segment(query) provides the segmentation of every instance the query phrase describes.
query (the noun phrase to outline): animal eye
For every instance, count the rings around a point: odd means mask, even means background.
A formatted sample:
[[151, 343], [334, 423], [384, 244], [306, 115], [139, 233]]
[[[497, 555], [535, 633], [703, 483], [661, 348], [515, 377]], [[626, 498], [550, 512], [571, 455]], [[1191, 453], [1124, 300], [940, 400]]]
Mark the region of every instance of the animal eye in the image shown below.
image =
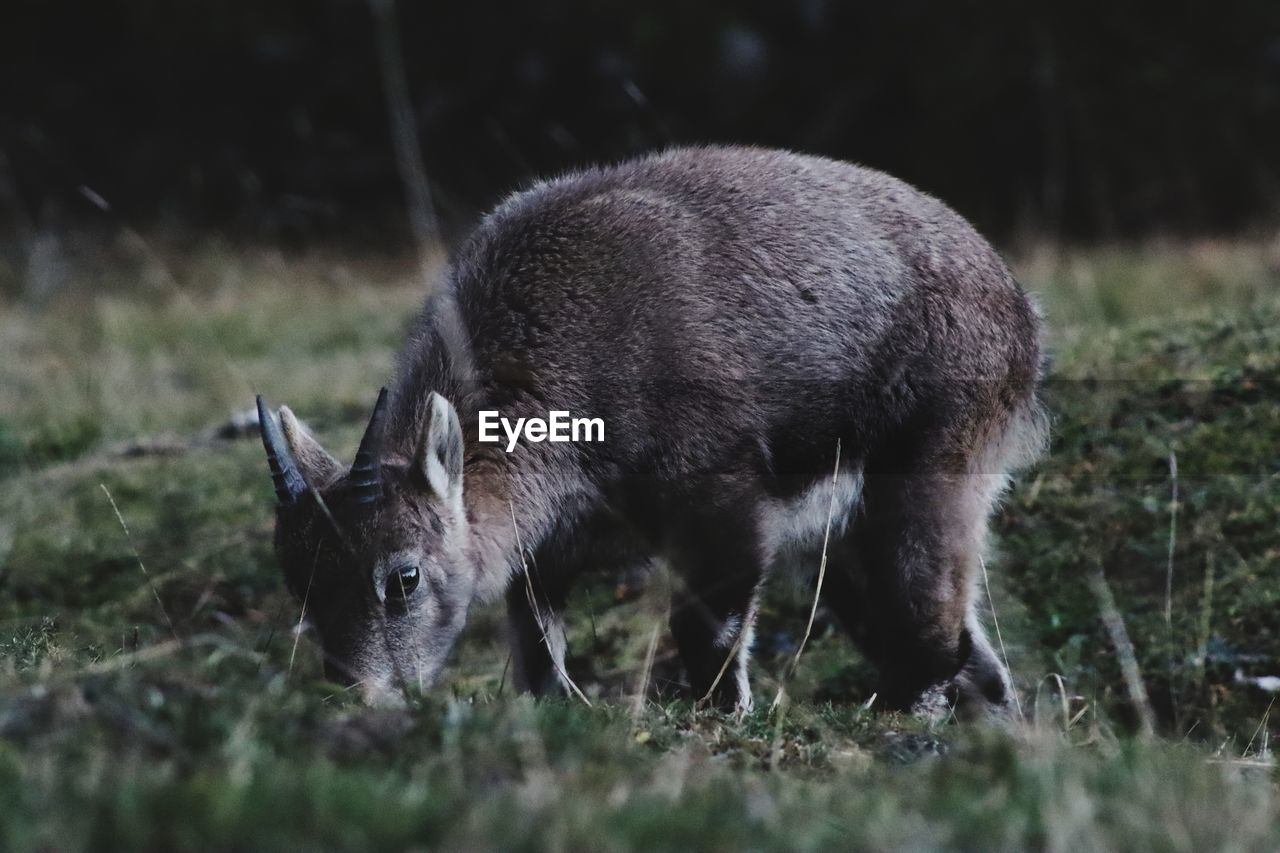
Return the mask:
[[387, 602], [405, 602], [419, 584], [419, 572], [416, 566], [407, 565], [401, 567], [393, 572], [386, 578], [385, 597]]

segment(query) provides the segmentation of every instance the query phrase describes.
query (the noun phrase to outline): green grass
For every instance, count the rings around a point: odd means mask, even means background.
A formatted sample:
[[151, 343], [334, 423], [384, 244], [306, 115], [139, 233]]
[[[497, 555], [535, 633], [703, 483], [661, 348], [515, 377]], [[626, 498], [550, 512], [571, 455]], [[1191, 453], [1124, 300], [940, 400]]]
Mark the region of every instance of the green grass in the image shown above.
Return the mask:
[[[127, 444], [143, 435], [199, 436], [265, 392], [304, 415], [335, 450], [350, 453], [422, 289], [396, 266], [213, 248], [86, 270], [84, 285], [38, 306], [14, 301], [0, 309], [0, 848], [291, 849], [433, 846], [502, 849], [659, 848], [1274, 849], [1280, 845], [1280, 782], [1271, 753], [1280, 712], [1254, 677], [1280, 675], [1280, 263], [1261, 246], [1217, 244], [1030, 254], [1017, 268], [1046, 308], [1053, 334], [1053, 450], [1016, 485], [996, 519], [990, 590], [1028, 720], [1007, 730], [917, 721], [862, 708], [872, 697], [872, 677], [823, 612], [778, 714], [767, 711], [809, 609], [805, 591], [772, 589], [759, 632], [755, 713], [741, 720], [695, 710], [682, 698], [672, 644], [661, 631], [644, 701], [638, 701], [650, 637], [663, 620], [663, 576], [637, 594], [634, 579], [605, 575], [576, 594], [569, 670], [594, 703], [533, 702], [511, 695], [499, 613], [487, 609], [473, 618], [445, 685], [404, 712], [370, 711], [322, 679], [312, 639], [294, 636], [298, 610], [284, 592], [271, 556], [270, 485], [256, 440], [206, 442], [165, 454], [129, 455]], [[1101, 576], [1131, 641], [1158, 735], [1139, 737], [1136, 712], [1102, 616]]]

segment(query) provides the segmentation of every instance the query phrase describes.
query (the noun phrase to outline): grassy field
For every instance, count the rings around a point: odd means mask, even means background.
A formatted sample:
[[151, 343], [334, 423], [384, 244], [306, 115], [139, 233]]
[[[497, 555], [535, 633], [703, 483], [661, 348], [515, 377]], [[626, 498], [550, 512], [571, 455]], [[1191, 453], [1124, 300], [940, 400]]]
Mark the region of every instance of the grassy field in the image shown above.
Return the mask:
[[988, 595], [1019, 689], [1024, 722], [1005, 730], [917, 721], [875, 711], [870, 673], [822, 612], [794, 676], [780, 684], [809, 610], [806, 590], [773, 589], [762, 620], [756, 671], [757, 712], [742, 720], [694, 710], [680, 691], [680, 672], [663, 625], [663, 576], [646, 584], [608, 571], [578, 594], [570, 628], [570, 672], [592, 702], [532, 702], [511, 693], [499, 614], [475, 614], [446, 685], [405, 711], [368, 711], [321, 677], [318, 655], [278, 577], [271, 550], [271, 489], [257, 435], [234, 427], [256, 390], [289, 404], [348, 458], [423, 288], [404, 264], [209, 246], [170, 253], [131, 239], [98, 251], [33, 299], [10, 294], [0, 306], [0, 848], [295, 849], [430, 846], [527, 849], [656, 848], [1277, 849], [1280, 845], [1280, 780], [1271, 751], [1280, 720], [1280, 488], [1280, 246], [1222, 243], [1026, 253], [1014, 266], [1047, 311], [1055, 357], [1048, 397], [1055, 417], [1052, 453], [1021, 478], [998, 516]]

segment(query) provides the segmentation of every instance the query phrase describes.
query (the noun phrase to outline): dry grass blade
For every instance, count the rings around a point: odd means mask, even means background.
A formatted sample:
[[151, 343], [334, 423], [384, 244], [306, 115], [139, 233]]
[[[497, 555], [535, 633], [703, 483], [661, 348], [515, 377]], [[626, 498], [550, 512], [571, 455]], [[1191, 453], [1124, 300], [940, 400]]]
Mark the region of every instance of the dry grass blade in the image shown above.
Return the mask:
[[419, 262], [424, 273], [428, 273], [429, 257], [440, 233], [422, 156], [396, 16], [394, 0], [369, 0], [375, 23], [375, 33], [382, 80], [389, 116], [397, 168], [405, 194], [410, 222], [419, 253]]
[[1203, 693], [1205, 685], [1206, 663], [1211, 632], [1215, 577], [1215, 561], [1213, 551], [1206, 554], [1206, 560], [1198, 635], [1194, 664], [1196, 682], [1195, 687], [1197, 694]]
[[1264, 744], [1260, 755], [1266, 756], [1268, 749], [1267, 738], [1269, 734], [1267, 727], [1271, 711], [1276, 701], [1274, 696], [1269, 704], [1251, 738], [1243, 751], [1242, 756], [1248, 756], [1253, 745], [1257, 738], [1259, 733], [1264, 734]]
[[1167, 560], [1164, 599], [1164, 618], [1166, 626], [1169, 679], [1169, 698], [1175, 721], [1179, 720], [1177, 694], [1175, 687], [1177, 672], [1175, 661], [1174, 631], [1172, 617], [1172, 609], [1174, 566], [1174, 558], [1177, 540], [1177, 530], [1179, 503], [1179, 490], [1177, 457], [1176, 452], [1171, 451], [1168, 460], [1171, 485], [1170, 510], [1170, 525], [1167, 552]]
[[[994, 627], [1006, 671], [1012, 680], [1012, 673], [1007, 652], [1000, 627], [989, 583], [989, 578], [984, 558], [979, 554], [979, 563], [982, 574], [985, 592], [991, 612]], [[1013, 697], [1016, 710], [1020, 720], [1025, 720], [1023, 709], [1021, 705], [1019, 694], [1015, 686], [1011, 684], [1010, 691]]]
[[538, 605], [532, 582], [530, 569], [527, 563], [514, 511], [514, 505], [509, 501], [509, 508], [523, 575], [525, 580], [526, 596], [535, 620], [556, 672], [570, 691], [588, 707], [592, 707], [592, 703], [565, 670], [562, 663], [555, 654], [548, 636], [544, 616]]
[[651, 677], [661, 626], [655, 623], [647, 647], [641, 674], [632, 708], [632, 715], [633, 721], [638, 721], [643, 712], [647, 699], [648, 689]]
[[825, 526], [823, 543], [816, 586], [805, 630], [795, 653], [784, 672], [780, 685], [770, 708], [771, 712], [778, 708], [782, 700], [786, 683], [795, 672], [811, 634], [824, 582], [828, 558], [829, 542], [837, 495], [836, 491], [841, 453], [841, 441], [837, 439], [835, 450], [835, 461], [833, 469], [831, 496]]
[[1061, 718], [1064, 723], [1070, 718], [1070, 711], [1069, 700], [1062, 677], [1057, 672], [1052, 672], [1042, 677], [1037, 683], [1033, 699], [1033, 724], [1039, 725], [1040, 719], [1039, 711], [1041, 690], [1044, 685], [1045, 681], [1052, 679], [1056, 685], [1060, 707]]
[[286, 678], [291, 677], [297, 650], [304, 626], [308, 601], [314, 581], [319, 558], [319, 548], [317, 548], [313, 561], [313, 566], [301, 606], [299, 619], [294, 632], [294, 637], [290, 655]]
[[126, 522], [111, 493], [105, 483], [99, 483], [100, 488], [106, 496], [112, 508], [129, 544], [130, 549], [158, 606], [168, 628], [176, 640], [178, 635], [175, 627], [170, 617], [134, 542]]
[[720, 669], [706, 692], [695, 704], [695, 709], [703, 708], [711, 701], [715, 692], [732, 662], [736, 660], [748, 633], [745, 627], [739, 631], [735, 640], [724, 660]]

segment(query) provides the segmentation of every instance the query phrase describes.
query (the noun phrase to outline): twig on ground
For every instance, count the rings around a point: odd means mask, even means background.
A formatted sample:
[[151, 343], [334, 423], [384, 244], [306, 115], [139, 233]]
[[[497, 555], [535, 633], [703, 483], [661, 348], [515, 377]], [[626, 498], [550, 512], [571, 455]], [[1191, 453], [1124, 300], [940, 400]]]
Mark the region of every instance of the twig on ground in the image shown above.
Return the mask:
[[1153, 737], [1155, 728], [1155, 718], [1137, 661], [1133, 646], [1100, 564], [1089, 578], [1090, 586], [1098, 600], [1102, 618], [1120, 662], [1122, 675], [1131, 702], [1139, 718], [1140, 736], [1145, 739]]

